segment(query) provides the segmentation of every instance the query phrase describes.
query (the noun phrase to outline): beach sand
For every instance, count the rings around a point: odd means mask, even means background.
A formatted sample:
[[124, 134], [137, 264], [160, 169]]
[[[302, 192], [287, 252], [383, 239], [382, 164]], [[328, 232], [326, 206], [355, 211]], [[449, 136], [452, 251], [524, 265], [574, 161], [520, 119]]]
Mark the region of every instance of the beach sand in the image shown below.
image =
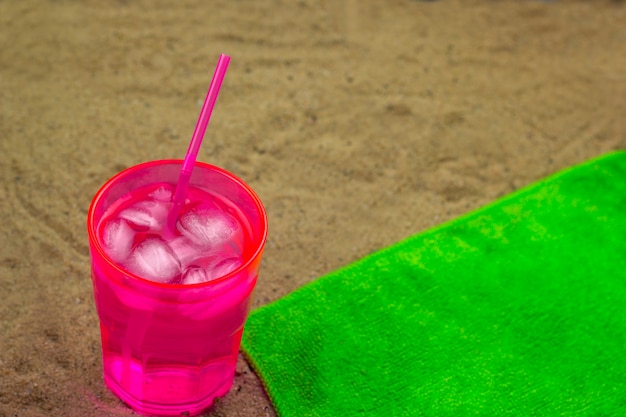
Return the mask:
[[[147, 160], [183, 157], [220, 52], [233, 57], [198, 159], [228, 169], [252, 185], [268, 209], [270, 231], [253, 307], [264, 305], [333, 270], [406, 237], [452, 219], [559, 170], [626, 145], [626, 3], [619, 1], [486, 1], [467, 0], [415, 1], [406, 0], [282, 1], [179, 1], [27, 1], [0, 1], [0, 417], [135, 415], [104, 387], [101, 374], [99, 329], [93, 301], [85, 217], [92, 197], [101, 184], [121, 169]], [[212, 416], [275, 416], [257, 377], [240, 356], [233, 390], [212, 409]]]

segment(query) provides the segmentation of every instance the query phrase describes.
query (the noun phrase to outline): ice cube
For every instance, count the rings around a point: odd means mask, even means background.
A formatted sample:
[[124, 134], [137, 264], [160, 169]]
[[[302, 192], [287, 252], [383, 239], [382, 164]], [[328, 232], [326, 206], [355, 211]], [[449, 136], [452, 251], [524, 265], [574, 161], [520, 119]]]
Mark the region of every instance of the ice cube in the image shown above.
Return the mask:
[[125, 220], [118, 218], [106, 223], [102, 230], [102, 241], [105, 252], [114, 262], [122, 263], [129, 255], [132, 249], [135, 233]]
[[148, 229], [153, 231], [157, 231], [161, 229], [165, 223], [168, 213], [167, 205], [162, 202], [154, 201], [141, 201], [119, 213], [119, 217], [125, 220], [139, 229]]
[[196, 261], [203, 255], [203, 249], [192, 242], [184, 236], [179, 236], [169, 241], [168, 244], [174, 254], [177, 258], [183, 270]]
[[206, 270], [209, 281], [210, 280], [216, 279], [226, 275], [231, 272], [238, 268], [243, 263], [241, 259], [236, 257], [232, 257], [219, 261], [219, 262]]
[[127, 267], [130, 271], [143, 278], [162, 283], [170, 281], [177, 277], [181, 271], [180, 264], [166, 242], [158, 238], [149, 238], [140, 244], [132, 253], [127, 263]]
[[172, 200], [172, 190], [166, 186], [162, 185], [150, 193], [149, 196], [150, 197], [155, 200], [162, 202], [171, 202]]
[[206, 282], [210, 279], [203, 268], [193, 266], [188, 268], [183, 274], [182, 279], [182, 283], [186, 285], [196, 284]]
[[227, 213], [221, 210], [216, 206], [206, 205], [194, 208], [182, 214], [177, 225], [178, 230], [186, 237], [194, 243], [204, 247], [216, 246], [234, 238], [239, 228], [237, 221]]

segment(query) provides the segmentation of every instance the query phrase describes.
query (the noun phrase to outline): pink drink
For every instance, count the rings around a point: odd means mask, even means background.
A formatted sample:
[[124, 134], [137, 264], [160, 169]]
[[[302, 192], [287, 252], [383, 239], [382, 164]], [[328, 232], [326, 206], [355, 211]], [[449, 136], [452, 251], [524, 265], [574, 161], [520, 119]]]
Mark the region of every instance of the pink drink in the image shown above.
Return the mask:
[[92, 202], [88, 220], [95, 300], [101, 326], [104, 379], [108, 387], [134, 409], [144, 414], [175, 415], [186, 412], [197, 415], [211, 405], [215, 398], [226, 394], [232, 384], [243, 326], [248, 313], [267, 231], [267, 222], [262, 205], [251, 189], [232, 175], [216, 167], [197, 163], [193, 173], [186, 201], [180, 212], [176, 230], [170, 232], [165, 226], [172, 195], [180, 168], [180, 161], [156, 161], [133, 167], [115, 176], [102, 187]]

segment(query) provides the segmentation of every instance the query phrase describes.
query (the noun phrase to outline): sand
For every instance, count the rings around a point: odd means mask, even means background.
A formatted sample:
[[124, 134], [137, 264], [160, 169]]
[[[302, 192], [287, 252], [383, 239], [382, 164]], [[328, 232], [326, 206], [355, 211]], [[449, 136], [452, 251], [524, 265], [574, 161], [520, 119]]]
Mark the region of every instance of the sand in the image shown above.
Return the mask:
[[[267, 207], [271, 229], [253, 307], [278, 299], [317, 277], [408, 236], [449, 220], [568, 166], [626, 145], [626, 3], [619, 1], [501, 1], [445, 0], [430, 2], [402, 0], [286, 1], [101, 1], [0, 1], [0, 417], [135, 415], [104, 387], [101, 375], [99, 329], [93, 301], [85, 220], [90, 200], [101, 184], [119, 170], [146, 160], [183, 157], [219, 53], [233, 57], [199, 159], [229, 169], [254, 187]], [[240, 356], [233, 390], [214, 407], [211, 416], [275, 416], [257, 377]]]

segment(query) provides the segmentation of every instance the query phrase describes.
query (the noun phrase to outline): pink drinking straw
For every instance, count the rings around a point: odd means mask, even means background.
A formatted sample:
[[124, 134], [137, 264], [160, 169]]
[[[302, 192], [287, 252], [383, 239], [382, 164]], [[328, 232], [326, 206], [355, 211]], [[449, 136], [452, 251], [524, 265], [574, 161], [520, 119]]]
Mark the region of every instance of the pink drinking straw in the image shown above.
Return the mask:
[[230, 60], [228, 55], [220, 54], [214, 74], [201, 110], [190, 144], [183, 162], [179, 178], [173, 198], [173, 205], [169, 213], [167, 223], [167, 229], [172, 233], [174, 232], [178, 215], [185, 200], [190, 179], [194, 165], [214, 107], [220, 89]]

